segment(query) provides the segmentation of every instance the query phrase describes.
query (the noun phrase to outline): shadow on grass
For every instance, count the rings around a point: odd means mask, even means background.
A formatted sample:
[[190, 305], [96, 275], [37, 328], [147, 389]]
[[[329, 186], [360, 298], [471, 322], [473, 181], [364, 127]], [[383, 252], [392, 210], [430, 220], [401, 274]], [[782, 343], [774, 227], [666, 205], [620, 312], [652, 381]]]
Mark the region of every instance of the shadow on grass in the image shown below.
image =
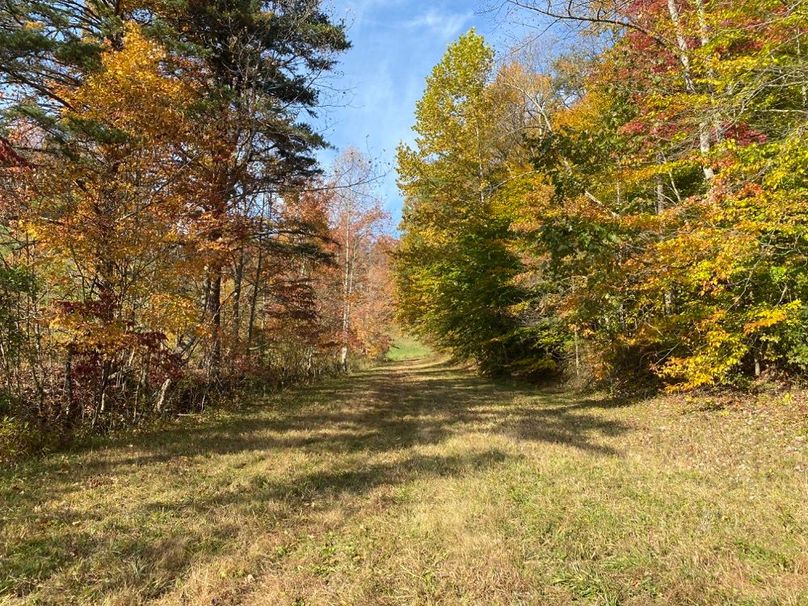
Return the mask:
[[[205, 420], [197, 426], [190, 424], [108, 440], [97, 452], [76, 452], [66, 460], [55, 458], [23, 469], [13, 481], [0, 477], [0, 516], [30, 521], [35, 530], [4, 546], [6, 553], [0, 552], [0, 593], [23, 595], [79, 558], [103, 565], [103, 557], [117, 561], [148, 556], [161, 541], [181, 539], [190, 545], [205, 542], [181, 523], [187, 517], [210, 516], [210, 536], [205, 541], [226, 545], [232, 517], [216, 521], [216, 511], [252, 511], [274, 503], [291, 512], [315, 512], [333, 507], [336, 498], [361, 499], [380, 486], [394, 487], [418, 479], [460, 476], [499, 465], [516, 455], [494, 448], [457, 454], [425, 454], [418, 448], [437, 445], [462, 434], [502, 435], [516, 442], [563, 444], [596, 456], [620, 456], [602, 440], [625, 433], [630, 427], [592, 412], [610, 403], [576, 398], [566, 394], [513, 383], [493, 383], [439, 363], [388, 364], [381, 368], [268, 398], [263, 404]], [[89, 515], [54, 508], [53, 504], [79, 491], [93, 490], [103, 496], [116, 482], [135, 483], [135, 470], [158, 469], [175, 490], [143, 501], [135, 515], [154, 524], [154, 535], [133, 529], [131, 521], [106, 520]], [[211, 457], [237, 455], [227, 463], [236, 477], [239, 469], [273, 460], [293, 451], [318, 463], [280, 477], [244, 474], [248, 485], [232, 487], [228, 473], [200, 491], [198, 478]], [[145, 579], [131, 578], [131, 571], [104, 582], [116, 586], [148, 586], [149, 598], [162, 593], [186, 573], [199, 547], [183, 548], [170, 570], [148, 572]], [[103, 529], [89, 533], [85, 527], [92, 524]], [[93, 564], [84, 565], [92, 578]]]
[[[381, 452], [441, 443], [456, 433], [477, 432], [504, 434], [518, 440], [564, 444], [597, 454], [619, 456], [616, 450], [599, 442], [600, 438], [617, 436], [629, 430], [626, 425], [589, 411], [630, 405], [633, 401], [583, 398], [558, 390], [542, 389], [516, 382], [492, 382], [455, 369], [446, 363], [411, 363], [391, 365], [277, 395], [215, 418], [204, 419], [197, 425], [183, 421], [172, 427], [135, 434], [125, 434], [73, 451], [79, 464], [66, 472], [64, 462], [55, 457], [30, 466], [33, 473], [65, 472], [73, 482], [97, 474], [112, 473], [124, 466], [167, 462], [180, 458], [249, 452], [266, 453], [283, 449], [300, 449], [324, 453]], [[111, 457], [80, 458], [91, 449], [111, 453]]]
[[92, 473], [110, 472], [121, 466], [166, 462], [176, 458], [255, 451], [267, 453], [281, 449], [301, 449], [323, 453], [380, 452], [398, 450], [441, 443], [453, 435], [467, 432], [500, 433], [518, 440], [564, 444], [596, 454], [618, 456], [618, 451], [599, 442], [599, 438], [617, 436], [629, 430], [626, 425], [588, 411], [627, 405], [632, 401], [577, 398], [567, 393], [514, 382], [494, 382], [457, 371], [445, 363], [388, 366], [355, 374], [351, 377], [293, 391], [269, 402], [232, 413], [222, 420], [206, 422], [197, 427], [177, 427], [114, 440], [109, 446], [123, 448], [129, 445], [139, 454], [94, 462], [82, 467], [82, 471]]

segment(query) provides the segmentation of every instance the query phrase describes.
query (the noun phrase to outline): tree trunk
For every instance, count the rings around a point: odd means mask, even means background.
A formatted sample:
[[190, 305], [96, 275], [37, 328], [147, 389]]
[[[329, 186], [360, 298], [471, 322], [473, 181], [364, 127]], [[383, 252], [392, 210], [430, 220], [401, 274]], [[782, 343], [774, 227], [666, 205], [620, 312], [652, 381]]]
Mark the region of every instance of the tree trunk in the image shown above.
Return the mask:
[[221, 301], [222, 279], [222, 271], [221, 266], [214, 268], [210, 283], [211, 284], [210, 293], [208, 300], [208, 311], [210, 319], [211, 337], [211, 342], [208, 366], [208, 374], [210, 380], [215, 381], [219, 379], [220, 375], [222, 354], [221, 350], [222, 346], [221, 341]]
[[656, 214], [662, 214], [665, 209], [665, 201], [664, 188], [661, 175], [657, 175], [656, 180]]
[[[675, 0], [668, 0], [668, 8], [676, 39], [679, 50], [679, 59], [683, 67], [683, 75], [687, 91], [695, 95], [697, 91], [694, 83], [687, 40], [682, 26], [680, 14]], [[715, 173], [713, 169], [708, 163], [708, 159], [711, 149], [710, 135], [707, 120], [701, 119], [698, 126], [699, 144], [699, 150], [705, 161], [703, 169], [705, 178], [708, 182], [713, 180]]]
[[248, 351], [251, 350], [254, 336], [254, 331], [258, 300], [259, 296], [261, 279], [263, 267], [263, 238], [262, 234], [263, 226], [263, 218], [259, 223], [258, 250], [258, 254], [256, 264], [256, 269], [250, 305], [247, 336], [247, 345]]
[[64, 370], [65, 411], [65, 416], [68, 424], [70, 423], [73, 415], [73, 378], [72, 374], [73, 348], [68, 346], [66, 354]]
[[351, 216], [352, 212], [349, 205], [345, 214], [345, 238], [344, 247], [345, 251], [344, 260], [343, 293], [342, 345], [340, 355], [340, 365], [344, 373], [348, 371], [348, 361], [351, 314], [350, 302], [352, 286], [352, 268], [350, 238], [350, 234]]
[[231, 351], [238, 352], [238, 347], [240, 342], [241, 304], [243, 278], [245, 261], [245, 251], [243, 242], [240, 247], [239, 259], [235, 269], [234, 282], [233, 305], [232, 335], [231, 339], [232, 343]]

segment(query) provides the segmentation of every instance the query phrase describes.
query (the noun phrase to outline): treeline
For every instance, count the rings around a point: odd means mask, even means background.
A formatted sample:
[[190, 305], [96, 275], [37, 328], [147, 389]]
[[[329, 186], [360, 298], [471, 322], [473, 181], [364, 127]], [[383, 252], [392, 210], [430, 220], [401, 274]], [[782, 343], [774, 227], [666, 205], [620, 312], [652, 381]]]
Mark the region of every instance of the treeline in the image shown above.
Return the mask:
[[113, 1], [12, 0], [0, 6], [0, 70], [3, 137], [0, 154], [0, 448], [16, 449], [25, 434], [120, 426], [154, 414], [198, 410], [215, 395], [255, 380], [276, 386], [348, 367], [350, 354], [375, 356], [386, 347], [384, 329], [389, 315], [385, 216], [373, 194], [371, 163], [356, 152], [346, 152], [330, 175], [322, 176], [312, 154], [325, 143], [305, 120], [318, 106], [320, 79], [348, 45], [343, 27], [330, 21], [317, 0]]
[[403, 318], [420, 333], [492, 373], [535, 375], [561, 372], [626, 387], [663, 383], [677, 389], [742, 383], [758, 376], [803, 376], [808, 368], [808, 77], [806, 3], [775, 0], [642, 0], [633, 2], [519, 2], [520, 11], [571, 23], [595, 51], [562, 54], [540, 70], [529, 60], [509, 59], [496, 64], [493, 52], [474, 31], [459, 39], [435, 68], [417, 110], [416, 145], [399, 149], [400, 184], [407, 201], [396, 273]]

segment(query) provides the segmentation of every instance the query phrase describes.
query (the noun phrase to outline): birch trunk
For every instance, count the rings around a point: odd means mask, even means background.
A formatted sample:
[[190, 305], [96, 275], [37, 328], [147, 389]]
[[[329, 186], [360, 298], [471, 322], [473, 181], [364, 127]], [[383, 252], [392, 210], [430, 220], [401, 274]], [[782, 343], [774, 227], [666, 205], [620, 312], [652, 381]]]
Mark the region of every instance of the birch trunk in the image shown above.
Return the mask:
[[[683, 75], [687, 91], [695, 95], [697, 91], [693, 78], [689, 50], [683, 28], [679, 11], [675, 0], [668, 0], [668, 8], [679, 51], [679, 59], [683, 67]], [[705, 160], [703, 170], [705, 178], [709, 183], [715, 176], [714, 170], [707, 162], [711, 149], [711, 140], [707, 120], [703, 119], [699, 121], [698, 129], [700, 153]]]

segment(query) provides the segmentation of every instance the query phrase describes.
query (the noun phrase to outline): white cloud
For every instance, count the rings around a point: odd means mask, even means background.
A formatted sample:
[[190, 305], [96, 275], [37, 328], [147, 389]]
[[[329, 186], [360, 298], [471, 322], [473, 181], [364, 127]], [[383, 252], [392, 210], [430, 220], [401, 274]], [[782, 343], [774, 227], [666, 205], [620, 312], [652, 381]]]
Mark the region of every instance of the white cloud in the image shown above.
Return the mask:
[[431, 31], [445, 40], [451, 39], [455, 37], [462, 31], [465, 26], [473, 17], [473, 12], [459, 13], [443, 12], [433, 8], [427, 12], [407, 22], [406, 26], [412, 28], [425, 28]]
[[372, 20], [372, 15], [381, 9], [388, 10], [405, 4], [407, 0], [334, 0], [330, 8], [330, 13], [345, 19], [350, 32], [356, 32], [360, 30]]

